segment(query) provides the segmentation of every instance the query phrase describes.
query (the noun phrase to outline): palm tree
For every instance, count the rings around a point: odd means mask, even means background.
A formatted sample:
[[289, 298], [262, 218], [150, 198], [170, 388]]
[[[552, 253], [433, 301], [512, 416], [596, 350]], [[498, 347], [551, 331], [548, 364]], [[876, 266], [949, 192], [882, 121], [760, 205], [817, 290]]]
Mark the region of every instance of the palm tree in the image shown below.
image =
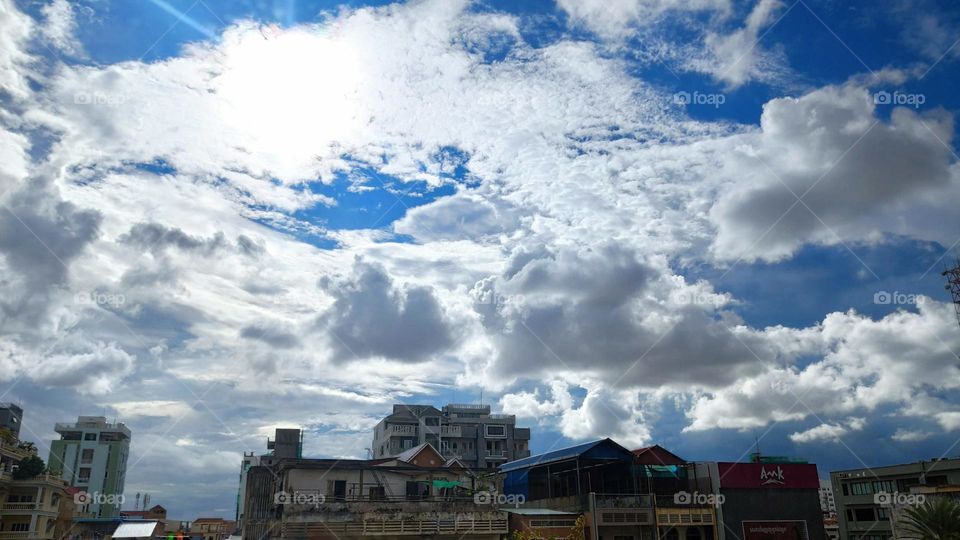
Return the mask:
[[906, 536], [923, 540], [960, 540], [960, 503], [945, 497], [933, 497], [922, 506], [907, 509], [901, 519]]

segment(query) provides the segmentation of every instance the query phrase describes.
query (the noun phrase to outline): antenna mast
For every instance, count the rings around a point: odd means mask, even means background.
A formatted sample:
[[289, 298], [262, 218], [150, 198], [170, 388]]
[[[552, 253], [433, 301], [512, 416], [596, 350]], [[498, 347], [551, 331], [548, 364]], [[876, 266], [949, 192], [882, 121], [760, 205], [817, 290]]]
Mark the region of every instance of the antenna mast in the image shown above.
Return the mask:
[[957, 260], [954, 266], [943, 271], [941, 275], [947, 278], [947, 283], [944, 288], [951, 292], [951, 295], [959, 325], [960, 323], [960, 260]]

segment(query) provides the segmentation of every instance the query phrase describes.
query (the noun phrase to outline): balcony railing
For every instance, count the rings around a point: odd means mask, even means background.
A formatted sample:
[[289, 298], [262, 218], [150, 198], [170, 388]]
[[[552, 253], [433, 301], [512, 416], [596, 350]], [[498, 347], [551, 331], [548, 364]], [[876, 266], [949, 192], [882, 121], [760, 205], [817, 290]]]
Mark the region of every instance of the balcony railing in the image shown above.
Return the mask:
[[462, 537], [471, 534], [504, 534], [508, 532], [507, 519], [505, 515], [500, 519], [393, 519], [334, 522], [315, 521], [311, 522], [285, 522], [282, 529], [283, 537], [308, 538], [332, 535], [336, 537], [357, 536], [417, 536], [421, 537], [437, 535], [458, 535]]
[[499, 450], [486, 450], [485, 457], [492, 458], [507, 458], [507, 452], [504, 448]]
[[11, 503], [5, 503], [0, 505], [0, 509], [7, 511], [26, 510], [34, 510], [39, 509], [39, 503], [35, 502], [15, 502]]
[[23, 531], [18, 531], [14, 532], [10, 531], [0, 532], [0, 540], [38, 540], [53, 539], [53, 532], [47, 533]]
[[461, 426], [457, 425], [451, 426], [447, 425], [441, 427], [440, 433], [442, 437], [461, 437], [462, 431]]

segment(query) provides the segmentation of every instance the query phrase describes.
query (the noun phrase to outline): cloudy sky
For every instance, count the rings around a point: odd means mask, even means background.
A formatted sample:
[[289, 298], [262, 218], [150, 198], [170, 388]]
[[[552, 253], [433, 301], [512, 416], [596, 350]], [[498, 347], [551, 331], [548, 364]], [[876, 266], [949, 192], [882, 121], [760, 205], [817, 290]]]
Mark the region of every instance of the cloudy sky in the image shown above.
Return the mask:
[[960, 330], [940, 273], [959, 254], [960, 169], [954, 123], [960, 103], [960, 8], [948, 2], [793, 0], [563, 0], [536, 2], [437, 0], [371, 5], [295, 0], [0, 1], [0, 400], [21, 402], [26, 412], [22, 438], [35, 441], [45, 457], [55, 422], [95, 413], [125, 421], [134, 433], [126, 493], [147, 492], [178, 519], [233, 514], [241, 452], [263, 450], [275, 426], [303, 426], [309, 456], [364, 457], [374, 423], [396, 403], [485, 402], [532, 427], [534, 452], [606, 435], [630, 446], [659, 443], [690, 459], [741, 460], [758, 439], [764, 452], [810, 458], [822, 471], [960, 454]]

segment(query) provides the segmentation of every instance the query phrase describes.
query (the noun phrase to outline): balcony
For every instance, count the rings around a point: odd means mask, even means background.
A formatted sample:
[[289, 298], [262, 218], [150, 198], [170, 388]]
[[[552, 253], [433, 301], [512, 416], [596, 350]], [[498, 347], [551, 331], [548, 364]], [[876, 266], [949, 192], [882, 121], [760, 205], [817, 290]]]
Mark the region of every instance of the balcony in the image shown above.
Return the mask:
[[461, 426], [457, 425], [446, 425], [441, 427], [440, 434], [441, 437], [451, 437], [458, 438], [462, 437], [462, 431]]
[[417, 433], [417, 426], [411, 425], [403, 425], [393, 424], [386, 430], [386, 434], [388, 437], [397, 435], [402, 436], [415, 436]]
[[39, 503], [35, 502], [16, 502], [12, 503], [5, 503], [0, 505], [0, 509], [4, 511], [30, 511], [34, 510], [39, 509]]
[[286, 538], [310, 538], [332, 536], [337, 538], [359, 536], [400, 536], [423, 537], [438, 535], [456, 535], [462, 538], [472, 534], [493, 535], [507, 534], [508, 530], [506, 513], [487, 519], [468, 519], [461, 516], [452, 516], [447, 519], [439, 518], [411, 519], [371, 519], [347, 521], [308, 521], [284, 522], [282, 528], [282, 536]]
[[36, 532], [20, 531], [15, 532], [5, 531], [0, 533], [0, 540], [51, 540], [55, 537], [53, 531], [46, 533], [35, 531]]
[[506, 450], [501, 449], [499, 450], [486, 450], [485, 455], [488, 460], [491, 459], [497, 460], [502, 459], [506, 460], [508, 456]]

